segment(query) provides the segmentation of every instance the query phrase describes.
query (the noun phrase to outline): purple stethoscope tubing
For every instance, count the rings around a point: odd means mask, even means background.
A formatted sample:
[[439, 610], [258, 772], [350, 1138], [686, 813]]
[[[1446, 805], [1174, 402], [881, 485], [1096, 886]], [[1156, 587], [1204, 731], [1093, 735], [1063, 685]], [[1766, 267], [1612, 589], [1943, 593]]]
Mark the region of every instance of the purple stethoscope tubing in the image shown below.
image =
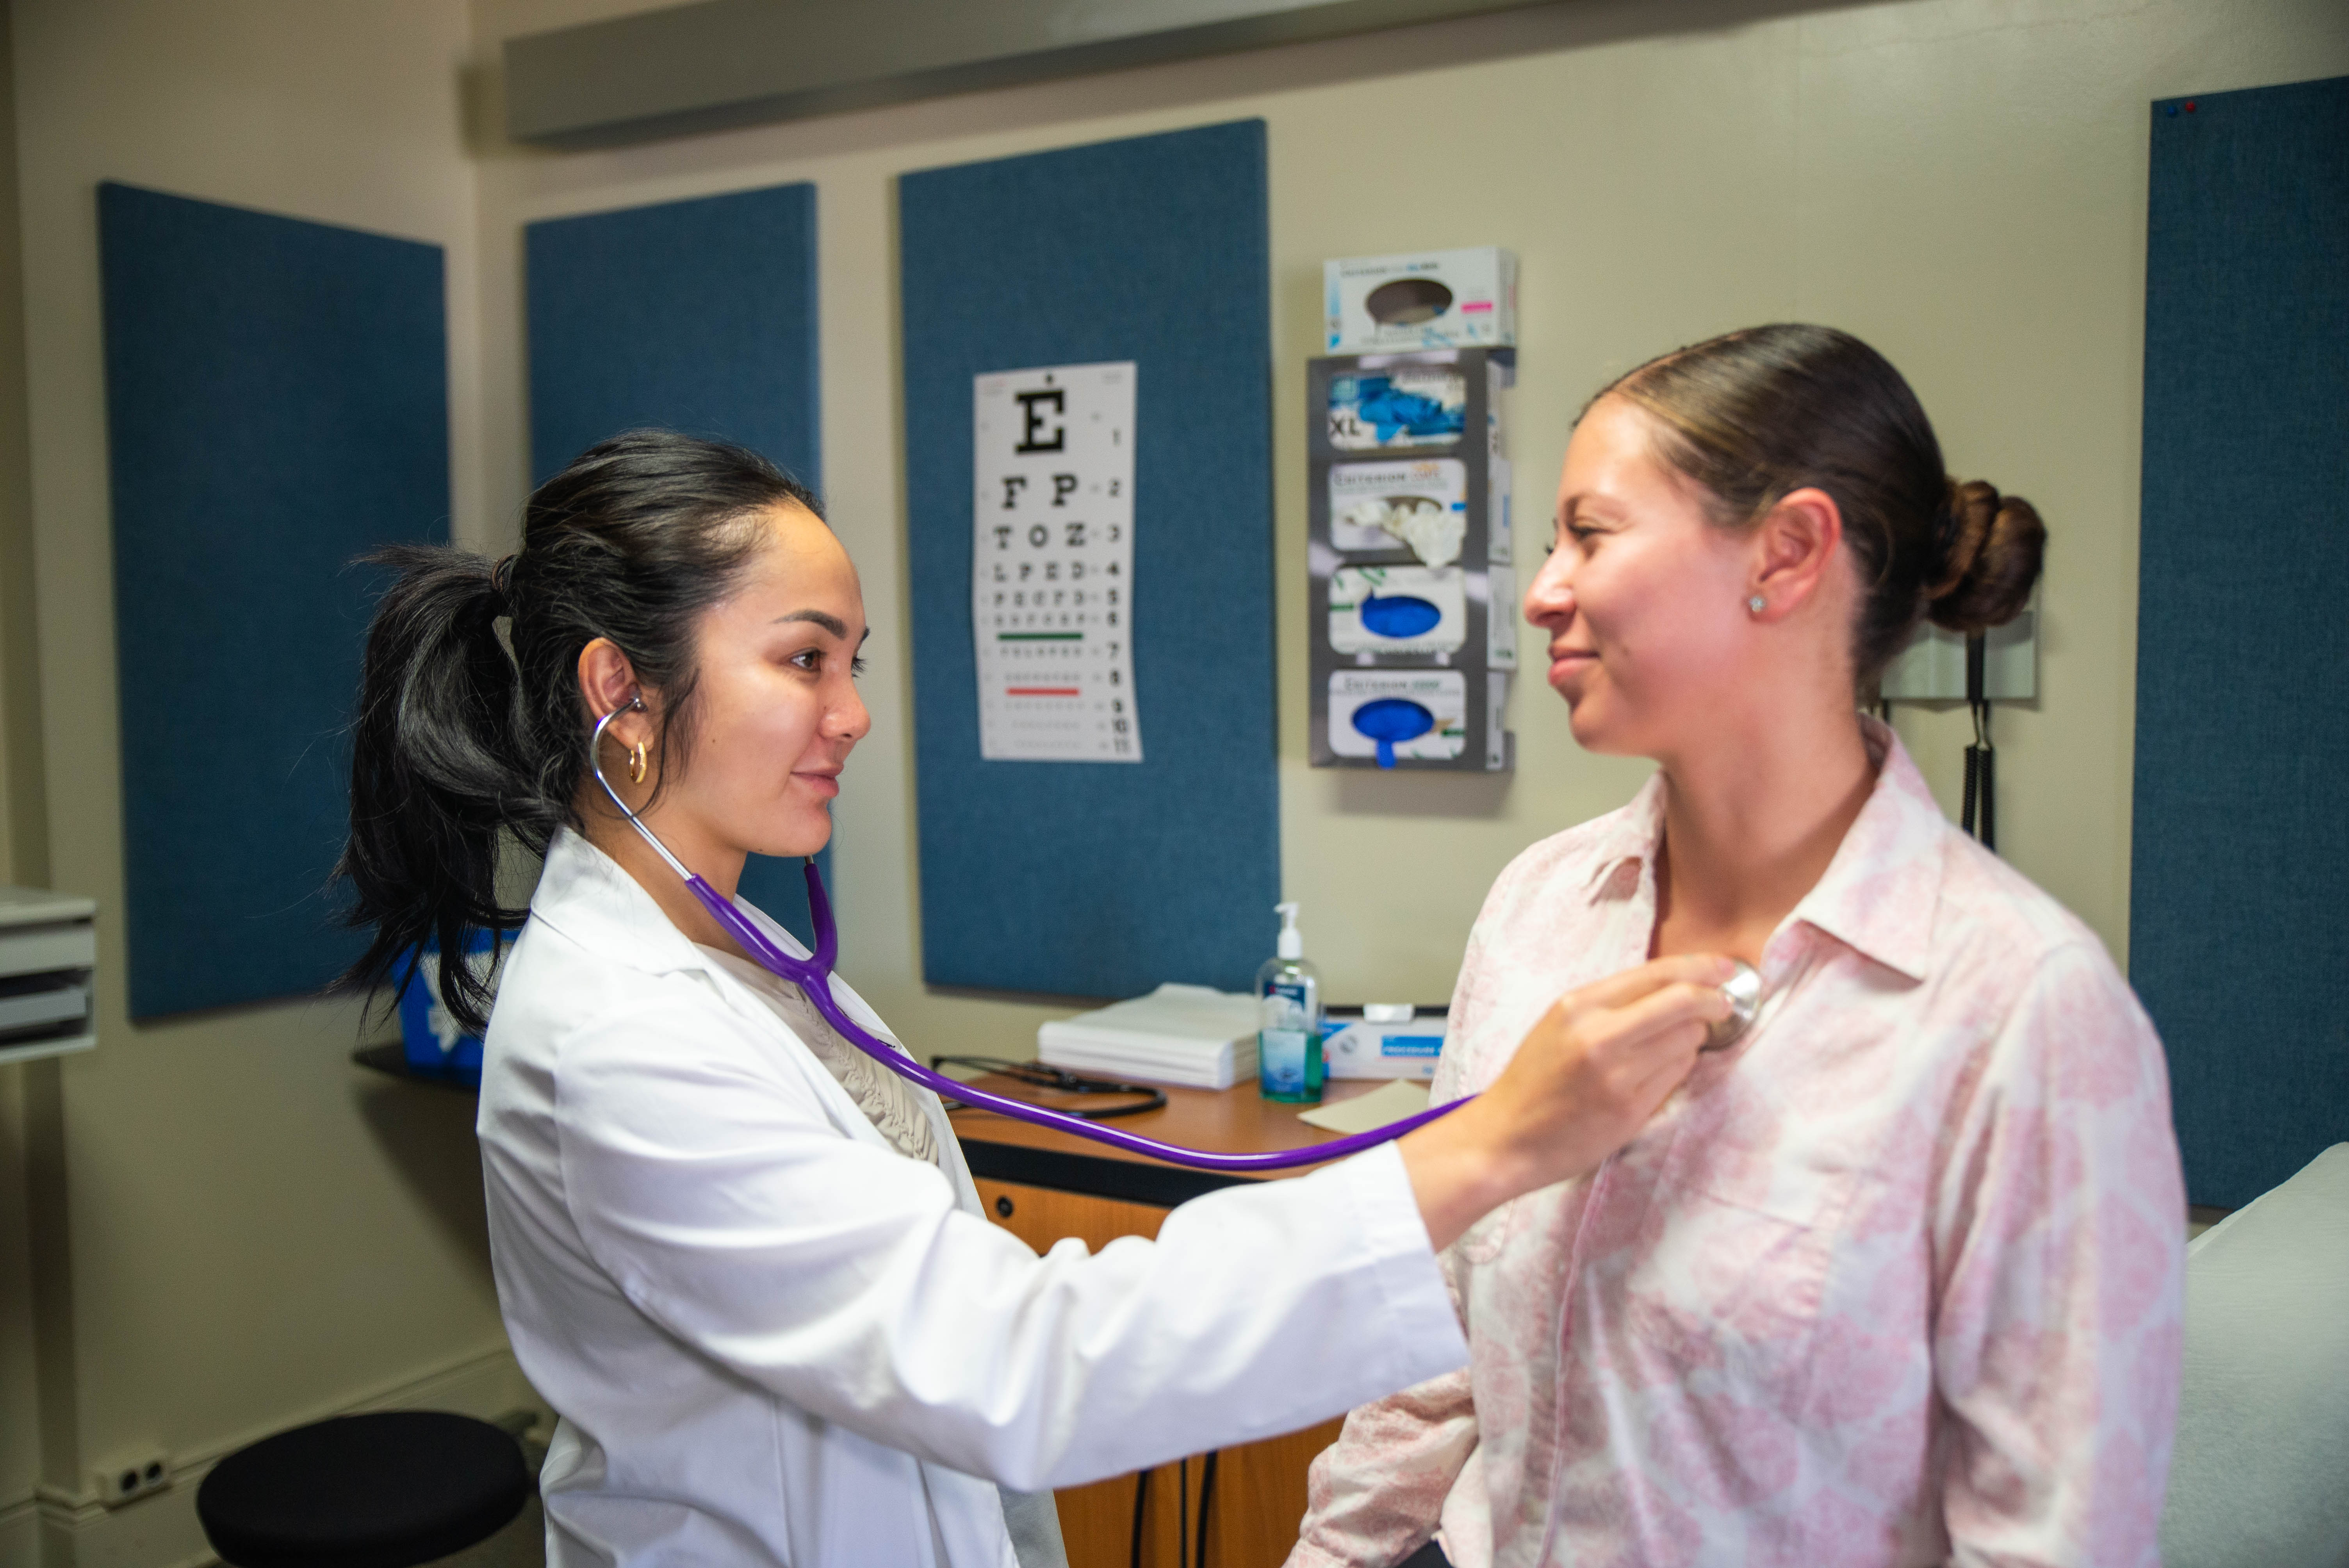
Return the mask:
[[617, 794], [600, 767], [600, 742], [613, 719], [641, 706], [641, 697], [602, 717], [591, 736], [589, 762], [595, 777], [619, 810], [684, 882], [698, 901], [756, 963], [775, 975], [797, 985], [821, 1016], [849, 1043], [902, 1078], [955, 1101], [1041, 1127], [1061, 1130], [1150, 1158], [1213, 1171], [1246, 1174], [1305, 1166], [1340, 1159], [1392, 1140], [1465, 1104], [1467, 1099], [1451, 1101], [1372, 1130], [1300, 1149], [1238, 1153], [1196, 1150], [1162, 1141], [1014, 1099], [980, 1090], [927, 1068], [857, 1024], [839, 1004], [831, 986], [839, 940], [823, 880], [812, 857], [803, 862], [815, 941], [808, 958], [794, 957], [772, 941], [727, 899], [676, 858]]

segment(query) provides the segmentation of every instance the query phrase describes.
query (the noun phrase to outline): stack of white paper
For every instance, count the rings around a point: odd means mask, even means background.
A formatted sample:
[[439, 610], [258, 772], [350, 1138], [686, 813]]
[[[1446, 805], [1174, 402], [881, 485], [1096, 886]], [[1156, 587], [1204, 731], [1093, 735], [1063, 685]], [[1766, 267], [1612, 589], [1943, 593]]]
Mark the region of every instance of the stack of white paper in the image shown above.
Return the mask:
[[1222, 993], [1209, 987], [1168, 983], [1149, 995], [1040, 1026], [1037, 1055], [1042, 1063], [1065, 1069], [1198, 1088], [1225, 1088], [1256, 1075], [1258, 1005], [1254, 996]]

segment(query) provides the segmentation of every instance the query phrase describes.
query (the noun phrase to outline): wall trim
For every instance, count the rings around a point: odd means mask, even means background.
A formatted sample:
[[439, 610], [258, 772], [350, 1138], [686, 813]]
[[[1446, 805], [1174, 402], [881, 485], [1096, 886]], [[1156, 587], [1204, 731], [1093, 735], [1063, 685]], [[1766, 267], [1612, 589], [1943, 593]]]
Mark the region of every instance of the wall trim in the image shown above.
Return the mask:
[[39, 1537], [41, 1522], [36, 1497], [27, 1496], [0, 1507], [0, 1568], [40, 1568]]
[[611, 145], [773, 119], [793, 119], [1414, 25], [1540, 4], [1543, 0], [1122, 0], [1118, 5], [1072, 7], [1061, 0], [994, 0], [983, 6], [947, 0], [866, 0], [855, 6], [814, 6], [785, 0], [701, 0], [504, 39], [502, 52], [507, 135], [564, 148]]
[[[114, 1511], [102, 1506], [92, 1491], [75, 1492], [44, 1483], [32, 1501], [0, 1511], [0, 1568], [202, 1568], [216, 1563], [196, 1519], [193, 1499], [204, 1476], [217, 1460], [271, 1433], [338, 1415], [401, 1408], [446, 1408], [489, 1420], [522, 1408], [548, 1422], [552, 1417], [523, 1376], [509, 1347], [502, 1346], [448, 1363], [422, 1375], [379, 1386], [350, 1399], [290, 1415], [283, 1420], [172, 1458], [171, 1484], [154, 1495]], [[39, 1551], [16, 1557], [11, 1527], [19, 1514], [36, 1521]]]

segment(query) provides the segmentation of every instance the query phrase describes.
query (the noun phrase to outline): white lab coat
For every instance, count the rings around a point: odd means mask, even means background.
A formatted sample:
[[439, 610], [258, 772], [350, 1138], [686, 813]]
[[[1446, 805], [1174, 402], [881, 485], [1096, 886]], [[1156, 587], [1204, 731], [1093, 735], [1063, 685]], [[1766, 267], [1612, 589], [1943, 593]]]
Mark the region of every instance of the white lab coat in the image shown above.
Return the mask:
[[[495, 1275], [510, 1338], [523, 1371], [562, 1418], [542, 1476], [554, 1568], [610, 1563], [1013, 1567], [998, 1483], [1025, 1491], [1074, 1484], [1299, 1427], [1465, 1364], [1465, 1345], [1397, 1154], [1388, 1146], [1302, 1179], [1218, 1191], [1173, 1212], [1156, 1243], [1123, 1238], [1094, 1255], [1066, 1241], [1041, 1259], [986, 1219], [942, 1109], [926, 1094], [945, 1170], [896, 1152], [773, 1011], [681, 934], [628, 875], [579, 836], [565, 832], [553, 845], [528, 922], [506, 966], [488, 1040], [479, 1121]], [[843, 1005], [876, 1034], [881, 1022], [841, 985]]]

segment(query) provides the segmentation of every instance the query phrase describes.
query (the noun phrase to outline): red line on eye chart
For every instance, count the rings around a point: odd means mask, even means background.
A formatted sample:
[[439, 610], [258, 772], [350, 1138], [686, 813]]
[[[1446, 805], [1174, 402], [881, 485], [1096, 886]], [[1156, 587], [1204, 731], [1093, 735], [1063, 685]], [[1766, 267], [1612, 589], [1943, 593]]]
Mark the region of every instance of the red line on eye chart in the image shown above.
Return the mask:
[[1073, 686], [1064, 687], [1032, 687], [1014, 686], [1006, 688], [1006, 695], [1011, 696], [1075, 697], [1081, 695], [1081, 688]]

